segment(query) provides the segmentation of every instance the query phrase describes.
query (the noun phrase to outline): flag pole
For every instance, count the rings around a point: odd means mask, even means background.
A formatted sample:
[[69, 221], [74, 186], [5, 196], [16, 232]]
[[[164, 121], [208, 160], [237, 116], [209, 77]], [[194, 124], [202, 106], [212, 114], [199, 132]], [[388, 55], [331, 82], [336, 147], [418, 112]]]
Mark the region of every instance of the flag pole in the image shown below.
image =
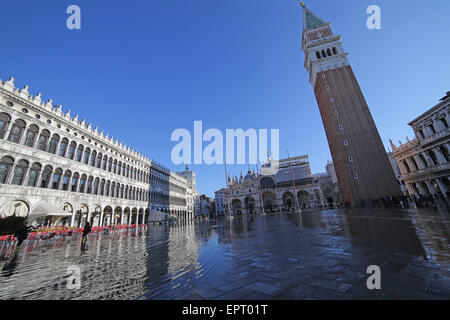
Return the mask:
[[258, 184], [260, 196], [260, 202], [262, 213], [262, 215], [265, 215], [263, 203], [262, 190], [261, 192], [260, 176], [258, 166], [258, 161], [256, 164], [257, 171], [258, 183]]
[[300, 211], [300, 207], [299, 206], [297, 194], [295, 185], [294, 176], [292, 170], [291, 162], [290, 159], [289, 152], [287, 149], [288, 160], [291, 176], [293, 186], [294, 194], [294, 198], [296, 199], [297, 211], [298, 212]]

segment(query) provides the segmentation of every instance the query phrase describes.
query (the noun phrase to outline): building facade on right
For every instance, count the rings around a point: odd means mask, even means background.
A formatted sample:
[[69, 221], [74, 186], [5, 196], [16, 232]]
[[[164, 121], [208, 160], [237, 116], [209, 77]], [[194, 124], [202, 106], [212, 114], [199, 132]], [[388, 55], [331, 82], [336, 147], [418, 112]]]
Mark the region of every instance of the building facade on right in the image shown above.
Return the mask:
[[401, 192], [377, 129], [368, 107], [352, 69], [342, 45], [341, 36], [333, 34], [330, 25], [313, 13], [302, 3], [303, 11], [303, 24], [302, 49], [305, 54], [305, 67], [308, 71], [311, 83], [315, 93], [324, 126], [336, 173], [343, 203], [354, 205], [369, 203], [373, 200], [393, 196], [400, 196]]
[[450, 197], [450, 133], [449, 122], [450, 100], [450, 91], [447, 95], [441, 99], [439, 103], [409, 123], [413, 129], [415, 134], [415, 138], [404, 143], [400, 142], [398, 146], [391, 141], [392, 154], [400, 169], [402, 178], [410, 195], [418, 195], [441, 194], [446, 197]]

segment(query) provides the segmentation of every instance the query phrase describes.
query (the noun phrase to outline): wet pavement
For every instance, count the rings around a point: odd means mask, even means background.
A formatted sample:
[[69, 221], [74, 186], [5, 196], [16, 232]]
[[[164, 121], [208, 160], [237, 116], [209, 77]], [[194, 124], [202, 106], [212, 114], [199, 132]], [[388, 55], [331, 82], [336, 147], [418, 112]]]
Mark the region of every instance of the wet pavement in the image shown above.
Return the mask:
[[[119, 236], [97, 235], [90, 238], [86, 247], [81, 249], [80, 240], [49, 244], [30, 250], [21, 250], [18, 255], [0, 258], [0, 299], [270, 299], [450, 299], [450, 213], [445, 209], [424, 209], [394, 210], [378, 209], [374, 210], [329, 210], [287, 215], [236, 218], [230, 221], [222, 218], [215, 221], [175, 225], [150, 226], [145, 234], [124, 234]], [[378, 265], [381, 270], [381, 290], [368, 290], [366, 283], [368, 276], [366, 270], [369, 265]], [[81, 269], [81, 289], [69, 289], [66, 282], [70, 274], [67, 270], [73, 264]]]

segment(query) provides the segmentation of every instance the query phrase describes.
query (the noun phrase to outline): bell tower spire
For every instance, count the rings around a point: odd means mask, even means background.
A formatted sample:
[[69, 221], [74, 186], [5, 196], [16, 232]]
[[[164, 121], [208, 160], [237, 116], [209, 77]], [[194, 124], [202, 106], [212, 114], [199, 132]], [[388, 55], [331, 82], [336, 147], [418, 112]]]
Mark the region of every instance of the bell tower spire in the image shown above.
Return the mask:
[[399, 196], [401, 192], [377, 129], [361, 90], [348, 60], [348, 55], [344, 50], [340, 35], [335, 35], [331, 29], [331, 25], [313, 13], [301, 2], [303, 14], [303, 24], [302, 49], [305, 54], [305, 61], [304, 65], [308, 72], [310, 82], [313, 88], [319, 108], [336, 172], [343, 201], [350, 204], [358, 204], [392, 196]]

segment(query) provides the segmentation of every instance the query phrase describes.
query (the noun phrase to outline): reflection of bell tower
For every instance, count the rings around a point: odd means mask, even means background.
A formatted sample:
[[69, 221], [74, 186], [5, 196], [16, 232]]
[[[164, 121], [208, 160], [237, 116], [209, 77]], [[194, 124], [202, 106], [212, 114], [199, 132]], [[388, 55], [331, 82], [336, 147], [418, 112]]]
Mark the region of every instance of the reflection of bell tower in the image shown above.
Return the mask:
[[310, 82], [313, 86], [334, 164], [343, 201], [353, 204], [391, 196], [399, 196], [401, 192], [375, 124], [352, 69], [342, 45], [341, 36], [333, 34], [330, 25], [309, 10], [301, 2], [303, 9], [303, 25], [302, 48], [305, 54], [305, 67], [308, 71]]

